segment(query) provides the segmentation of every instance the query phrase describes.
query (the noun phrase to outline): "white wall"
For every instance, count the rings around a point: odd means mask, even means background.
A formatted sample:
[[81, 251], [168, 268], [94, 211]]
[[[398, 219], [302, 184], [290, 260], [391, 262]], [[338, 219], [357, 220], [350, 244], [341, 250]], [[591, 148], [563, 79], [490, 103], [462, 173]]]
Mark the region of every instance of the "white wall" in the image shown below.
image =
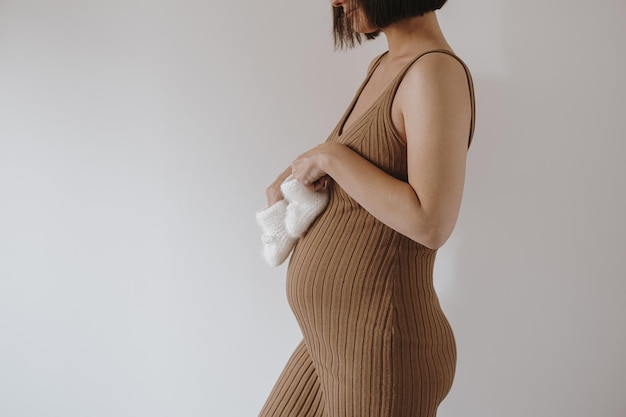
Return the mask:
[[[329, 2], [216, 2], [153, 0], [70, 1], [0, 0], [0, 416], [255, 416], [300, 336], [284, 295], [284, 267], [272, 269], [263, 264], [254, 212], [264, 205], [264, 188], [297, 154], [326, 139], [360, 83], [369, 59], [386, 48], [383, 38], [349, 53], [332, 52]], [[478, 0], [450, 2], [439, 15], [450, 42], [473, 70], [478, 96], [478, 126], [472, 146], [462, 213], [453, 238], [439, 251], [436, 281], [443, 304], [457, 335], [459, 360], [454, 388], [440, 408], [439, 417], [626, 416], [626, 360], [625, 295], [626, 213], [624, 154], [626, 4], [623, 0], [530, 2]]]

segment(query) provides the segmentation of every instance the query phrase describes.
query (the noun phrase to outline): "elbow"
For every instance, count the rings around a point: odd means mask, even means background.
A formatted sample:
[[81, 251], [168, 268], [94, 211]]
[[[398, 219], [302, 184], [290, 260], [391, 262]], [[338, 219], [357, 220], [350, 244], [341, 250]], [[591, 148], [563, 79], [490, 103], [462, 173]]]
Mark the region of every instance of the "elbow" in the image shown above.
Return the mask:
[[418, 201], [419, 206], [414, 209], [411, 216], [407, 216], [410, 220], [405, 225], [408, 229], [409, 233], [407, 236], [421, 245], [432, 250], [437, 250], [445, 244], [452, 233], [456, 222], [456, 216], [452, 216], [452, 213], [448, 206], [440, 204], [431, 204], [427, 206], [422, 202]]
[[423, 232], [413, 238], [416, 242], [432, 250], [436, 250], [443, 246], [446, 242], [452, 232], [441, 226], [433, 226], [421, 231]]
[[417, 242], [430, 249], [436, 250], [443, 246], [449, 237], [442, 234], [432, 234], [432, 235], [425, 237], [422, 242]]

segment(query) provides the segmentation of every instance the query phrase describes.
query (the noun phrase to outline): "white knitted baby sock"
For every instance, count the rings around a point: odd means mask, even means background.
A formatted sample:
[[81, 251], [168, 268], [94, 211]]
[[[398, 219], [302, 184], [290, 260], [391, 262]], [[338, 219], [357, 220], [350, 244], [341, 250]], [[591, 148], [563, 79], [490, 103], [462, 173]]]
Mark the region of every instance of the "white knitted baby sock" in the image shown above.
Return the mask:
[[291, 252], [298, 239], [289, 234], [285, 227], [285, 223], [286, 211], [288, 204], [287, 200], [282, 199], [271, 206], [257, 212], [256, 215], [257, 222], [263, 231], [262, 238], [264, 245], [263, 255], [267, 262], [274, 267], [283, 263]]
[[329, 199], [328, 192], [324, 189], [313, 191], [307, 188], [298, 181], [290, 176], [281, 185], [281, 190], [285, 198], [289, 203], [286, 210], [285, 224], [287, 232], [292, 236], [297, 238], [301, 237], [311, 224], [325, 208]]

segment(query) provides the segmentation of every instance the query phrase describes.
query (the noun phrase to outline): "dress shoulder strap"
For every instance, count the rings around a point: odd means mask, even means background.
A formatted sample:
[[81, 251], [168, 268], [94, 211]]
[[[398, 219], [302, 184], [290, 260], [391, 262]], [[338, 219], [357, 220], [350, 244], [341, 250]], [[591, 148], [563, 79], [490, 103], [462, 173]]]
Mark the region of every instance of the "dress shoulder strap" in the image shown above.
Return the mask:
[[379, 65], [382, 60], [382, 58], [389, 52], [387, 51], [386, 51], [375, 58], [370, 65], [368, 69], [367, 74], [368, 77], [372, 75], [372, 74], [376, 69]]
[[[463, 67], [465, 71], [468, 83], [471, 103], [471, 118], [468, 145], [468, 149], [471, 144], [473, 138], [475, 127], [475, 95], [473, 81], [470, 71], [466, 64], [459, 57], [449, 50], [441, 49], [435, 49], [421, 54], [409, 62], [400, 72], [397, 77], [391, 90], [391, 100], [393, 100], [402, 81], [409, 69], [420, 59], [428, 54], [437, 53], [444, 53], [456, 59]], [[384, 54], [378, 58], [376, 64], [371, 67], [375, 68]]]

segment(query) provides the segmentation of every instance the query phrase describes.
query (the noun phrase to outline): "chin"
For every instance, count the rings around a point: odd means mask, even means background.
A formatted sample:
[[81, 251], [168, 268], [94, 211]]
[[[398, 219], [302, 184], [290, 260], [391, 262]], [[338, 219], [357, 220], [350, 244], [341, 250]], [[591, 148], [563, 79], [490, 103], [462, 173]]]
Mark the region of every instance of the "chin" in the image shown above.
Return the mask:
[[378, 30], [375, 28], [366, 27], [368, 28], [363, 28], [356, 26], [358, 27], [354, 27], [354, 31], [360, 34], [366, 35], [372, 33], [376, 32]]
[[351, 17], [352, 22], [351, 22], [353, 30], [358, 33], [363, 34], [371, 33], [377, 31], [377, 28], [372, 27], [368, 23], [366, 17], [362, 14], [361, 10], [357, 10], [353, 12]]
[[358, 33], [363, 34], [367, 34], [375, 32], [379, 29], [370, 26], [368, 25], [362, 25], [357, 22], [354, 22], [353, 26], [353, 30]]

